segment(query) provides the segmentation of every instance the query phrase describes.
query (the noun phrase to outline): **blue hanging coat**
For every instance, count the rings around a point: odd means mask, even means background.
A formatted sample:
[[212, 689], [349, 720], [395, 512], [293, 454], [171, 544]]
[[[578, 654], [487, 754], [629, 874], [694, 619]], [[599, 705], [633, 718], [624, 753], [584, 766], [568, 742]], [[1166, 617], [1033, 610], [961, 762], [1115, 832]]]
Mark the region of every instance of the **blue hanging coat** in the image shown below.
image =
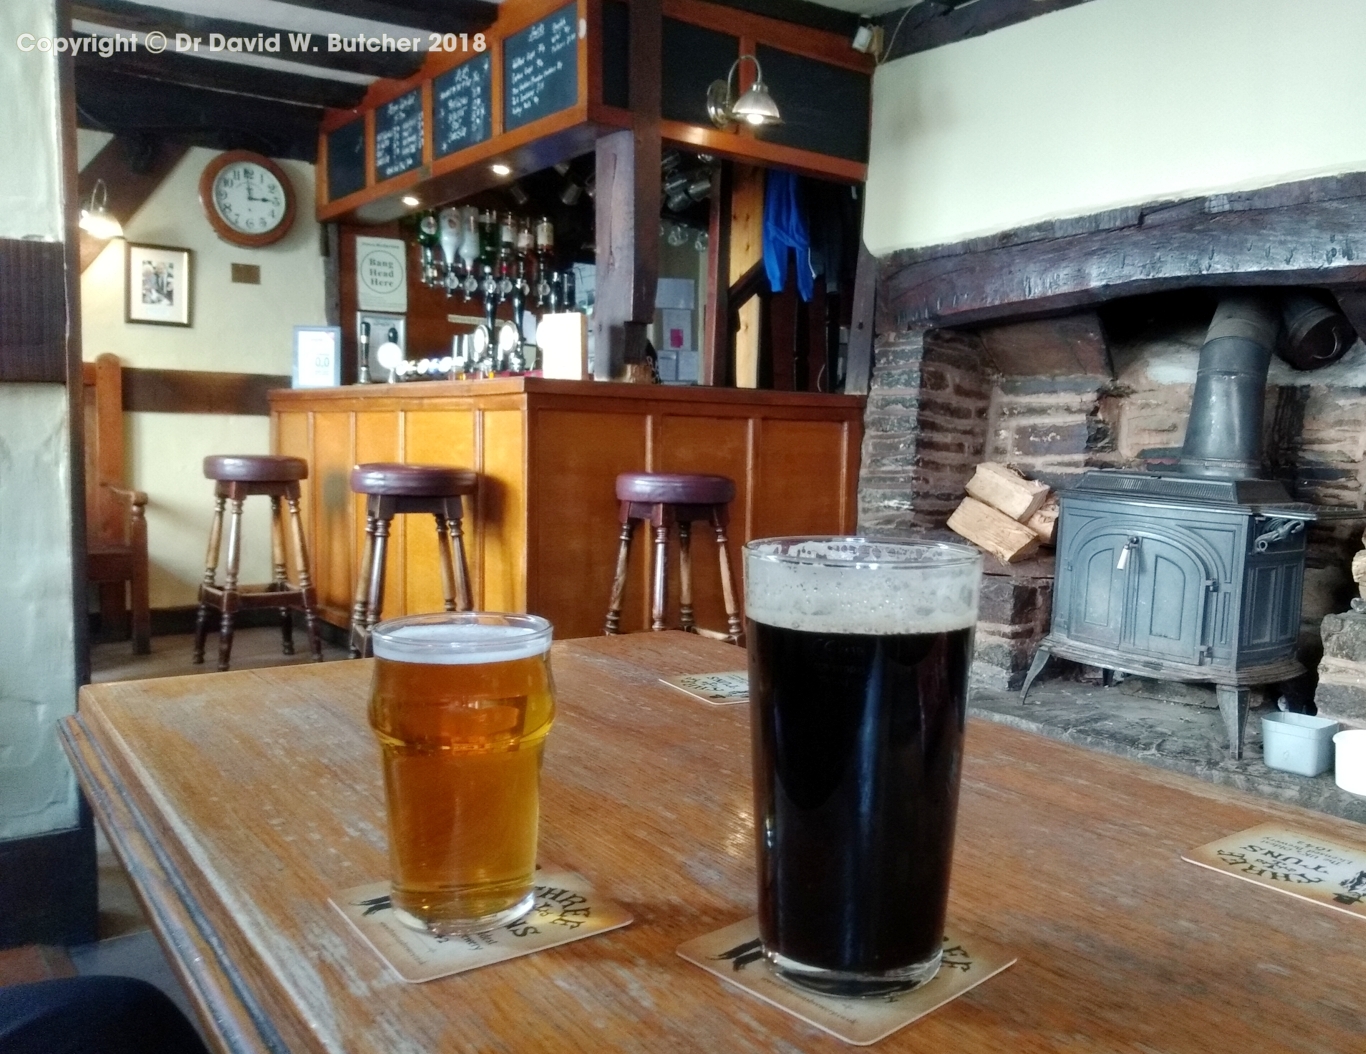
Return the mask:
[[799, 295], [803, 301], [810, 301], [813, 295], [814, 279], [810, 256], [810, 235], [806, 214], [799, 196], [797, 176], [788, 172], [768, 170], [764, 206], [763, 239], [763, 261], [772, 291], [776, 293], [783, 290], [789, 248], [796, 251], [796, 278]]

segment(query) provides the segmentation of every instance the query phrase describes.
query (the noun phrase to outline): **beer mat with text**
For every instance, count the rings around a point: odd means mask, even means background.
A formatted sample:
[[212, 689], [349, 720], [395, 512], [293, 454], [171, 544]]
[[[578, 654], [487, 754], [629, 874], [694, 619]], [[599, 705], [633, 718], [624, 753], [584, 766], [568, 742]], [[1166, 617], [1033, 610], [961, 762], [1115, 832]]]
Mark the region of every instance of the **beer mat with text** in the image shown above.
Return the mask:
[[678, 689], [691, 696], [710, 705], [723, 705], [747, 702], [749, 697], [748, 674], [745, 670], [716, 673], [682, 675], [671, 678], [660, 678], [662, 683]]
[[862, 1046], [870, 1045], [926, 1015], [1012, 965], [1017, 959], [1004, 951], [975, 938], [965, 943], [952, 935], [945, 935], [942, 967], [934, 979], [917, 989], [881, 997], [839, 998], [802, 990], [782, 980], [771, 970], [760, 949], [757, 918], [752, 917], [678, 947], [679, 956], [751, 994], [851, 1044]]
[[1186, 861], [1353, 915], [1366, 918], [1366, 846], [1341, 843], [1274, 823], [1267, 823], [1207, 844], [1182, 855]]
[[624, 910], [595, 892], [584, 878], [572, 872], [538, 872], [535, 907], [521, 919], [504, 927], [469, 936], [439, 937], [412, 929], [398, 921], [391, 906], [389, 881], [380, 881], [355, 887], [331, 897], [331, 902], [403, 981], [422, 982], [459, 973], [589, 937], [630, 924], [633, 919]]

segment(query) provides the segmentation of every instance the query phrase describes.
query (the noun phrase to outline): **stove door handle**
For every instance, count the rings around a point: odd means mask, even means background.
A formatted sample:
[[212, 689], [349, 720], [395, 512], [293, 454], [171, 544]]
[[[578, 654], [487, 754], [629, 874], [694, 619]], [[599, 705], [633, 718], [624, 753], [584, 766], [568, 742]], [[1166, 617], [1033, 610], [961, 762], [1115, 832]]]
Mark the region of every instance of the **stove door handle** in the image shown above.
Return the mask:
[[1124, 570], [1128, 564], [1130, 551], [1138, 548], [1140, 541], [1139, 536], [1131, 536], [1126, 544], [1121, 551], [1116, 566], [1116, 570]]

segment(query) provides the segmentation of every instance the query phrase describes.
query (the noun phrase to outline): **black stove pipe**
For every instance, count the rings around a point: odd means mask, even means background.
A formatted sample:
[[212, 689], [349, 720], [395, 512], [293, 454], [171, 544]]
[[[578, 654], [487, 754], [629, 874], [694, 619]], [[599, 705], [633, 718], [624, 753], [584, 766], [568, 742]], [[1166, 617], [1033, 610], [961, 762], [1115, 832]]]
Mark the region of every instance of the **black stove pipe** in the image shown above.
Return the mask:
[[1226, 295], [1220, 300], [1201, 350], [1191, 412], [1177, 470], [1181, 474], [1226, 479], [1259, 479], [1263, 475], [1262, 428], [1266, 381], [1280, 323], [1278, 305], [1262, 295], [1242, 293]]

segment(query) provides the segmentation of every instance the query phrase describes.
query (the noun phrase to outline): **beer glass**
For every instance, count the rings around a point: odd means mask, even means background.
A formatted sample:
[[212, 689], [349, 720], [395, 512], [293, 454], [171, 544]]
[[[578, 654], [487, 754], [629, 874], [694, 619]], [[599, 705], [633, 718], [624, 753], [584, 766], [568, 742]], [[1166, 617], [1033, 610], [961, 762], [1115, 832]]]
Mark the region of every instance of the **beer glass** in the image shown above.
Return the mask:
[[760, 936], [765, 956], [781, 977], [819, 992], [843, 996], [880, 995], [915, 987], [933, 978], [939, 969], [957, 805], [966, 701], [982, 564], [979, 551], [962, 545], [826, 537], [757, 539], [744, 547], [745, 595], [751, 705]]
[[512, 922], [532, 908], [539, 808], [539, 781], [544, 743], [555, 713], [548, 656], [552, 633], [550, 622], [538, 616], [469, 612], [402, 617], [380, 623], [371, 632], [376, 662], [368, 717], [381, 746], [387, 807], [393, 905], [399, 919], [409, 926], [442, 935], [475, 933]]

